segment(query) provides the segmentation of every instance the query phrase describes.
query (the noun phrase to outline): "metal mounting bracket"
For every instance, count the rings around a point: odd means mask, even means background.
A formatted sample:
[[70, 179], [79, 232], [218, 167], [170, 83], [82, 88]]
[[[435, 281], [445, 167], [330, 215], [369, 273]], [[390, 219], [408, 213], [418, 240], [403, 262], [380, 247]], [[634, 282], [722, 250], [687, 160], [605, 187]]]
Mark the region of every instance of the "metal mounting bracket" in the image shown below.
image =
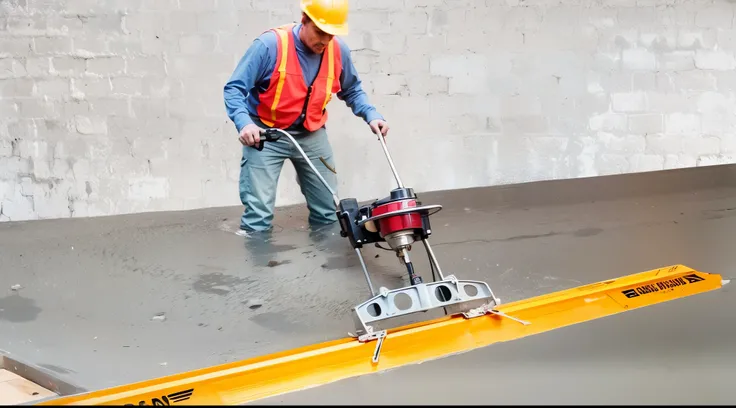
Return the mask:
[[487, 314], [494, 314], [515, 321], [524, 325], [530, 325], [531, 323], [514, 317], [493, 308], [500, 304], [500, 299], [495, 299], [494, 305], [485, 304], [477, 308], [469, 310], [469, 311], [462, 313], [465, 318], [469, 319], [481, 316]]
[[382, 346], [384, 340], [387, 335], [387, 330], [382, 330], [378, 332], [365, 334], [358, 337], [358, 341], [362, 343], [369, 342], [367, 341], [377, 340], [372, 359], [372, 363], [376, 364], [379, 360], [380, 353]]
[[[444, 307], [450, 315], [465, 313], [473, 308], [490, 301], [494, 307], [496, 298], [487, 283], [481, 281], [461, 280], [451, 275], [440, 281], [419, 284], [390, 290], [382, 287], [376, 295], [353, 308], [356, 327], [358, 334], [368, 334], [373, 332], [372, 323], [377, 323], [389, 319], [434, 309]], [[409, 302], [404, 307], [400, 307], [401, 302]]]

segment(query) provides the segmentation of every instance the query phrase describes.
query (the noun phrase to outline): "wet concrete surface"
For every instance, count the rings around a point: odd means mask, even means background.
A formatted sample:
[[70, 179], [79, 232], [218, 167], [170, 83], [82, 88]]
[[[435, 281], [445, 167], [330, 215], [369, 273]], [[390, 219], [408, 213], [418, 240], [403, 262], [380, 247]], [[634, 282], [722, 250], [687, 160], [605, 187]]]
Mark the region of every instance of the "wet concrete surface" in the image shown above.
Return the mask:
[[467, 353], [375, 374], [348, 379], [319, 387], [257, 401], [252, 404], [269, 405], [438, 405], [506, 405], [533, 404], [546, 405], [619, 404], [623, 405], [654, 404], [664, 405], [705, 404], [733, 405], [736, 401], [733, 385], [736, 372], [736, 327], [734, 286], [728, 284], [718, 293], [707, 293], [604, 318], [505, 343], [501, 343]]
[[[349, 308], [370, 295], [355, 254], [335, 226], [316, 233], [306, 229], [306, 211], [299, 206], [278, 211], [275, 231], [266, 243], [236, 235], [240, 207], [83, 219], [38, 221], [0, 224], [0, 349], [57, 372], [60, 377], [86, 389], [97, 389], [208, 366], [346, 336], [353, 328]], [[443, 204], [444, 209], [432, 217], [434, 249], [445, 274], [488, 281], [503, 303], [677, 263], [732, 278], [736, 255], [732, 245], [736, 223], [736, 166], [719, 167], [420, 194], [423, 202]], [[734, 403], [724, 381], [713, 376], [736, 371], [734, 299], [728, 287], [721, 291], [648, 308], [384, 374], [350, 380], [270, 400], [305, 403], [390, 403], [396, 390], [404, 403], [586, 402], [597, 395], [599, 402], [669, 401], [685, 379], [695, 386], [690, 396], [702, 403], [709, 389]], [[408, 285], [406, 274], [393, 253], [367, 247], [366, 261], [376, 286]], [[418, 273], [430, 280], [426, 259], [420, 245], [412, 253]], [[451, 390], [438, 397], [430, 391], [447, 382], [464, 391], [463, 397]], [[631, 386], [639, 393], [628, 398], [618, 389]], [[600, 387], [598, 394], [580, 390]], [[654, 381], [646, 391], [644, 381]]]

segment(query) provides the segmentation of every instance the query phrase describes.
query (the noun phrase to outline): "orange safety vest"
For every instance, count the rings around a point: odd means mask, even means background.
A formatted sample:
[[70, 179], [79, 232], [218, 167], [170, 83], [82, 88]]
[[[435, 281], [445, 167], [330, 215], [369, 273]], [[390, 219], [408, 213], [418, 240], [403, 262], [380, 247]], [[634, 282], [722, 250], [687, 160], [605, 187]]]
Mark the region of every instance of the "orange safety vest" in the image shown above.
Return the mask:
[[301, 115], [306, 103], [305, 119], [303, 123], [305, 128], [311, 132], [322, 127], [327, 120], [326, 104], [331, 100], [332, 94], [341, 91], [339, 78], [342, 71], [341, 49], [334, 38], [329, 42], [324, 53], [319, 71], [311, 87], [306, 86], [294, 43], [293, 24], [270, 29], [277, 34], [277, 59], [271, 76], [269, 85], [265, 92], [260, 95], [257, 113], [260, 119], [265, 125], [282, 129], [289, 127]]

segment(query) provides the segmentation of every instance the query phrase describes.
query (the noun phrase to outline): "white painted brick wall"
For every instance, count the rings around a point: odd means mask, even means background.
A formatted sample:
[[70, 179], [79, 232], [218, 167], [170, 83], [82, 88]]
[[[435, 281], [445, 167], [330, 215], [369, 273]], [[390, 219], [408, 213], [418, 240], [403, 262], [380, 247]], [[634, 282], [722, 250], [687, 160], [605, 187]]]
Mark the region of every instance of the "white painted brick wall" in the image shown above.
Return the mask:
[[[350, 44], [369, 97], [393, 125], [389, 143], [404, 181], [419, 191], [723, 164], [736, 162], [736, 50], [735, 3], [725, 0], [456, 0], [352, 0]], [[299, 19], [298, 0], [105, 0], [8, 0], [0, 2], [0, 221], [89, 216], [239, 204], [238, 176], [241, 147], [223, 109], [222, 86], [253, 38], [269, 27]], [[364, 124], [336, 98], [331, 102], [329, 131], [336, 157], [341, 195], [367, 199], [385, 195], [393, 184], [380, 147]], [[279, 205], [303, 202], [290, 165], [286, 165], [276, 197]], [[375, 174], [365, 172], [365, 164], [375, 165]]]

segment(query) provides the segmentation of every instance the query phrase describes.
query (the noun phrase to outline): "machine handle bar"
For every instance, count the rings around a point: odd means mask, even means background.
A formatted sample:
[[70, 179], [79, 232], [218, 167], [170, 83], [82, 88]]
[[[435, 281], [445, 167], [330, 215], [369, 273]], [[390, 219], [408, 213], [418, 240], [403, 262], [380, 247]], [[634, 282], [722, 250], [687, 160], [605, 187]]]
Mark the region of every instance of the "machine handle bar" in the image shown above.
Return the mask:
[[275, 128], [270, 128], [261, 130], [260, 141], [252, 147], [259, 151], [263, 150], [264, 142], [274, 142], [279, 140], [282, 135], [289, 139], [291, 143], [295, 146], [310, 168], [332, 195], [335, 206], [339, 207], [339, 198], [334, 191], [315, 167], [312, 162], [294, 138], [287, 132], [281, 129]]
[[[274, 142], [279, 140], [282, 135], [288, 138], [293, 145], [294, 145], [310, 167], [320, 180], [330, 192], [332, 194], [335, 205], [339, 206], [339, 198], [312, 163], [311, 161], [301, 147], [289, 133], [281, 129], [275, 128], [270, 128], [261, 130], [260, 141], [252, 147], [259, 151], [262, 151], [265, 142]], [[382, 135], [378, 134], [378, 138], [381, 143], [382, 147], [399, 188], [403, 188], [403, 184], [399, 176]]]

